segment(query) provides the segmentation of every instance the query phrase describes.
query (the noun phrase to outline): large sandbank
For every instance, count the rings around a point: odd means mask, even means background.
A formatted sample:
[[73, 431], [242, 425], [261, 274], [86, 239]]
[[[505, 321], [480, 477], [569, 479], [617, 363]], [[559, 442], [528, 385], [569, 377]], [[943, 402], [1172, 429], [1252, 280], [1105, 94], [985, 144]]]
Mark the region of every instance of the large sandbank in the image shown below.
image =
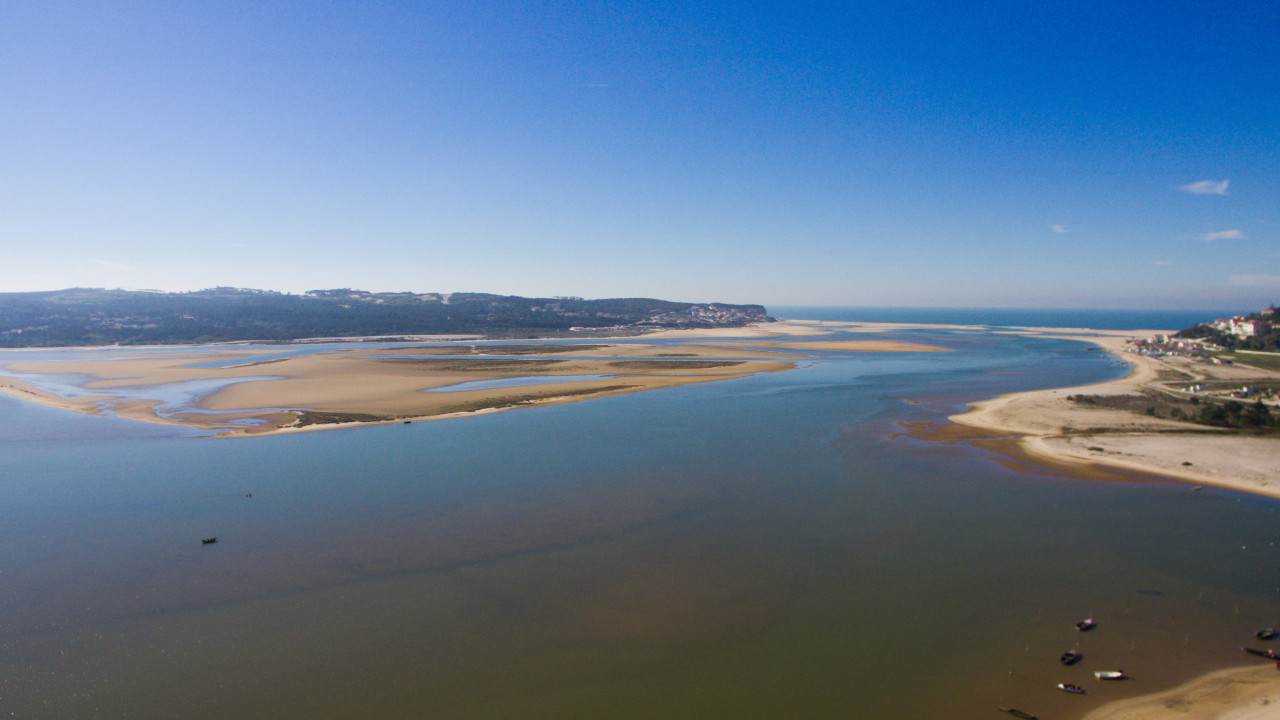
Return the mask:
[[[0, 379], [1, 392], [56, 407], [93, 414], [109, 411], [125, 417], [152, 422], [187, 425], [231, 435], [259, 434], [345, 425], [446, 417], [532, 405], [553, 404], [639, 391], [741, 377], [756, 373], [787, 370], [794, 366], [777, 353], [696, 346], [664, 347], [631, 344], [585, 346], [466, 346], [331, 350], [291, 357], [255, 361], [253, 351], [220, 349], [184, 350], [174, 354], [103, 354], [101, 350], [72, 354], [66, 360], [6, 362], [6, 369], [17, 376]], [[161, 405], [167, 389], [183, 384], [209, 383], [212, 391], [195, 403]], [[491, 386], [462, 385], [486, 381]], [[54, 379], [63, 385], [51, 389]]]
[[[728, 342], [827, 334], [828, 330], [784, 322], [733, 328], [654, 333], [664, 344], [639, 342], [527, 343], [478, 342], [372, 349], [356, 345], [287, 357], [265, 357], [262, 350], [228, 346], [168, 348], [172, 352], [146, 353], [99, 348], [68, 351], [64, 360], [9, 360], [3, 366], [13, 376], [0, 378], [0, 392], [63, 409], [92, 414], [110, 412], [136, 420], [192, 426], [226, 435], [254, 435], [362, 424], [434, 419], [534, 405], [553, 404], [791, 369], [807, 350], [901, 352], [935, 351], [942, 348], [892, 341]], [[174, 402], [168, 389], [184, 385], [202, 387], [206, 394], [196, 402]]]
[[1084, 720], [1273, 720], [1280, 717], [1280, 671], [1269, 665], [1224, 670], [1206, 675], [1186, 684], [1168, 691], [1110, 703], [1096, 709], [1085, 716]]

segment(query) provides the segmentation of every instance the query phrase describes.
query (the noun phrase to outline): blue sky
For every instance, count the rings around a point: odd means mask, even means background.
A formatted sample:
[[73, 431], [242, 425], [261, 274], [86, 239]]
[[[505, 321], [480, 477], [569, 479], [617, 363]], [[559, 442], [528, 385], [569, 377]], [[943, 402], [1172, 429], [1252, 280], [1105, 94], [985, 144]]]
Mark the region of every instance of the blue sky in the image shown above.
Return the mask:
[[677, 300], [805, 304], [1138, 308], [1257, 307], [1280, 301], [1280, 7], [1270, 2], [1077, 2], [1050, 8], [1021, 2], [941, 3], [473, 2], [71, 2], [14, 0], [0, 5], [0, 292], [88, 286], [189, 290], [224, 284], [295, 292], [336, 286], [386, 291], [482, 291], [525, 295], [648, 296]]

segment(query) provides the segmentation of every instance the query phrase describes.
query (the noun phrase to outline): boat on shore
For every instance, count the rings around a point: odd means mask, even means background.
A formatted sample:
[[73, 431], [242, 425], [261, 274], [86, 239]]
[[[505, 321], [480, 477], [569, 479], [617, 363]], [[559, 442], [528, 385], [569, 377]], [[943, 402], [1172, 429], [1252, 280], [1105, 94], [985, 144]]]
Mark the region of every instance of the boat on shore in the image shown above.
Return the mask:
[[1124, 674], [1123, 670], [1116, 670], [1112, 671], [1095, 671], [1094, 674], [1098, 680], [1119, 680], [1127, 678]]

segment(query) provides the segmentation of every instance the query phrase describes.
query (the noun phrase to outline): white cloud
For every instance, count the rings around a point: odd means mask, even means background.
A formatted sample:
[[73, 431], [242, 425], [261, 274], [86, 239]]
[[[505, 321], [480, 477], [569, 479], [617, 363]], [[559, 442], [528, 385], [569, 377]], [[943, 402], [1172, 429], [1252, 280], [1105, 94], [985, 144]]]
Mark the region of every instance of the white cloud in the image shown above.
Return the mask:
[[1257, 274], [1247, 274], [1243, 275], [1234, 275], [1229, 278], [1229, 283], [1233, 285], [1258, 286], [1267, 286], [1280, 285], [1280, 276]]
[[1068, 232], [1068, 228], [1063, 225], [1052, 225], [1051, 228], [1054, 232], [1060, 234], [1064, 234]]
[[1173, 263], [1169, 260], [1156, 260], [1152, 261], [1152, 265], [1163, 266], [1168, 266]]
[[1216, 181], [1210, 180], [1203, 180], [1181, 186], [1181, 190], [1194, 194], [1211, 195], [1227, 195], [1229, 180]]
[[1227, 230], [1207, 233], [1200, 237], [1206, 241], [1244, 239], [1244, 234], [1238, 229]]

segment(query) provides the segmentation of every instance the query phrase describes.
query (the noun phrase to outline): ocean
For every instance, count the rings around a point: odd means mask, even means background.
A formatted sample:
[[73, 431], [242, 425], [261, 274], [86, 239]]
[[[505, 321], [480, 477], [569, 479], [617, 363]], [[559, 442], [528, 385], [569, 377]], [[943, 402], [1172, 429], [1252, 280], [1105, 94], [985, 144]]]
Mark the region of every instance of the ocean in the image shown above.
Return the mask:
[[[886, 337], [947, 346], [954, 353], [823, 353], [790, 372], [457, 419], [244, 439], [206, 439], [189, 430], [65, 412], [0, 397], [0, 704], [0, 715], [29, 718], [809, 718], [998, 717], [1001, 704], [1056, 718], [1078, 717], [1103, 702], [1161, 689], [1206, 671], [1246, 662], [1239, 650], [1259, 627], [1280, 622], [1279, 501], [1141, 477], [1105, 482], [1012, 463], [980, 447], [918, 440], [901, 433], [903, 422], [942, 422], [968, 402], [1012, 391], [1098, 382], [1124, 374], [1124, 364], [1077, 342], [969, 331], [917, 330]], [[1091, 671], [1119, 667], [1135, 678], [1128, 683], [1095, 684]], [[1025, 316], [988, 316], [983, 324], [1055, 324]], [[818, 319], [886, 320], [850, 308]], [[1064, 680], [1087, 685], [1089, 695], [1072, 697], [1053, 688]], [[1071, 647], [1084, 652], [1081, 663], [1065, 669], [1056, 658]], [[1089, 615], [1099, 626], [1087, 634], [1072, 626]], [[946, 316], [910, 322], [974, 322]]]
[[1180, 330], [1217, 319], [1256, 312], [1261, 308], [1165, 310], [972, 308], [788, 306], [772, 306], [767, 309], [776, 318], [885, 323], [967, 325], [1010, 327], [1086, 328], [1112, 330]]

